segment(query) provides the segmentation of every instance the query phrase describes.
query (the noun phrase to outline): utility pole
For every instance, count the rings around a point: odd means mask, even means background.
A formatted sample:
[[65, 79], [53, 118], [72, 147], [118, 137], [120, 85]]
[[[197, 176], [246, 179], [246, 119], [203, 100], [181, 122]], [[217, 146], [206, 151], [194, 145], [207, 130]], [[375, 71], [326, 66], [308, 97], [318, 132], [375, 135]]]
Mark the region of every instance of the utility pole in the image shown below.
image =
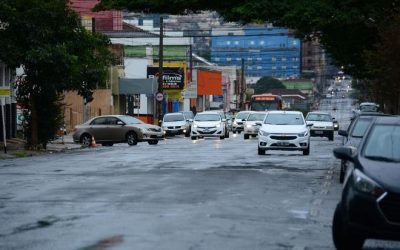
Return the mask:
[[244, 110], [244, 93], [245, 89], [244, 70], [244, 58], [242, 58], [241, 61], [241, 72], [240, 85], [239, 89], [240, 93], [240, 107], [239, 105], [240, 110]]
[[[159, 68], [158, 87], [158, 93], [163, 93], [163, 18], [161, 15], [160, 20], [160, 28], [159, 47]], [[156, 101], [157, 109], [157, 114], [156, 116], [157, 121], [157, 125], [161, 119], [162, 113], [162, 104], [163, 100], [158, 100]]]

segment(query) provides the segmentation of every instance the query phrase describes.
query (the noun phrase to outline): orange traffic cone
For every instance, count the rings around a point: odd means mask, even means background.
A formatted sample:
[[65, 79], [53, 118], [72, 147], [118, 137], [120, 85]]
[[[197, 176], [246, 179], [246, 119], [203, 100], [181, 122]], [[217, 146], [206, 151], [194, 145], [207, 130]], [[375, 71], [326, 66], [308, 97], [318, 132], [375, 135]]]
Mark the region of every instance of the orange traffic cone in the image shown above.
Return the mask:
[[94, 136], [92, 136], [92, 138], [91, 142], [90, 147], [96, 147], [97, 146], [96, 143]]

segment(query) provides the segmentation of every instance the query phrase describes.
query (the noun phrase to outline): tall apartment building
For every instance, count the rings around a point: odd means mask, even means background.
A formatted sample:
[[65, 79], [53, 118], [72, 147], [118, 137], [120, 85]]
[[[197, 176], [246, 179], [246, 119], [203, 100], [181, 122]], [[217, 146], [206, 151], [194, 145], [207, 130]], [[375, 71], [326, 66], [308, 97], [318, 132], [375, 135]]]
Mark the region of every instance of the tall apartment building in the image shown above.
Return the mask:
[[230, 27], [222, 26], [221, 28], [213, 29], [211, 43], [211, 61], [219, 65], [234, 65], [241, 67], [243, 58], [244, 69], [246, 77], [255, 77], [270, 76], [283, 79], [296, 78], [300, 76], [300, 71], [301, 61], [300, 56], [301, 44], [299, 39], [293, 37], [288, 29], [269, 26], [250, 26], [242, 28], [236, 26]]

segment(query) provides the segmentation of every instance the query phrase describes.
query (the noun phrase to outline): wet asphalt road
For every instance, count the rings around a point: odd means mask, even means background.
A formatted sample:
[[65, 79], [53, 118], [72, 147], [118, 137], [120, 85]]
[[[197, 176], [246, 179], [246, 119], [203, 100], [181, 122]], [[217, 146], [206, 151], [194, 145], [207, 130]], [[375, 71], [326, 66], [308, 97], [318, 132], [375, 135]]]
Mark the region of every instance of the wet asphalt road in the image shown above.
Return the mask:
[[[341, 187], [338, 181], [338, 161], [332, 156], [332, 149], [341, 144], [341, 138], [337, 135], [332, 143], [326, 138], [312, 138], [310, 156], [303, 156], [301, 152], [268, 151], [265, 156], [257, 156], [257, 139], [244, 140], [242, 136], [231, 133], [231, 137], [225, 140], [211, 139], [193, 141], [179, 136], [165, 140], [156, 145], [141, 143], [133, 147], [123, 144], [118, 144], [111, 147], [101, 147], [75, 150], [71, 152], [0, 161], [0, 249], [169, 249], [173, 250], [184, 249], [190, 250], [201, 249], [334, 249], [331, 236], [331, 222], [335, 206], [340, 197]], [[342, 126], [348, 125], [351, 101], [347, 99], [334, 99], [322, 103], [321, 110], [331, 110]], [[366, 249], [400, 249], [400, 245], [393, 242], [367, 241]], [[337, 105], [338, 112], [332, 111], [332, 105]]]

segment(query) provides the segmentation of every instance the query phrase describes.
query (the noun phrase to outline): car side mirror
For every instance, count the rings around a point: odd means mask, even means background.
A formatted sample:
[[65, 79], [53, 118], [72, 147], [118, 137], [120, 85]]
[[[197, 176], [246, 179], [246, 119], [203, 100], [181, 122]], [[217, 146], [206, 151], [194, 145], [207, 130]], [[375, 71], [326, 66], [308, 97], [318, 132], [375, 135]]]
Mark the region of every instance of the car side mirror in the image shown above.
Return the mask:
[[334, 122], [336, 120], [333, 116], [332, 119]]
[[340, 135], [346, 137], [348, 136], [348, 132], [345, 130], [339, 130], [338, 133]]
[[117, 125], [126, 125], [121, 121], [117, 121]]
[[354, 158], [357, 154], [357, 150], [355, 147], [347, 146], [345, 147], [339, 147], [334, 149], [333, 152], [334, 156], [339, 159], [345, 160], [354, 161]]
[[258, 126], [262, 126], [262, 123], [258, 122], [254, 123]]
[[305, 125], [308, 127], [312, 127], [313, 125], [313, 123], [309, 123]]
[[227, 120], [226, 119], [222, 119], [222, 122], [226, 122]]

